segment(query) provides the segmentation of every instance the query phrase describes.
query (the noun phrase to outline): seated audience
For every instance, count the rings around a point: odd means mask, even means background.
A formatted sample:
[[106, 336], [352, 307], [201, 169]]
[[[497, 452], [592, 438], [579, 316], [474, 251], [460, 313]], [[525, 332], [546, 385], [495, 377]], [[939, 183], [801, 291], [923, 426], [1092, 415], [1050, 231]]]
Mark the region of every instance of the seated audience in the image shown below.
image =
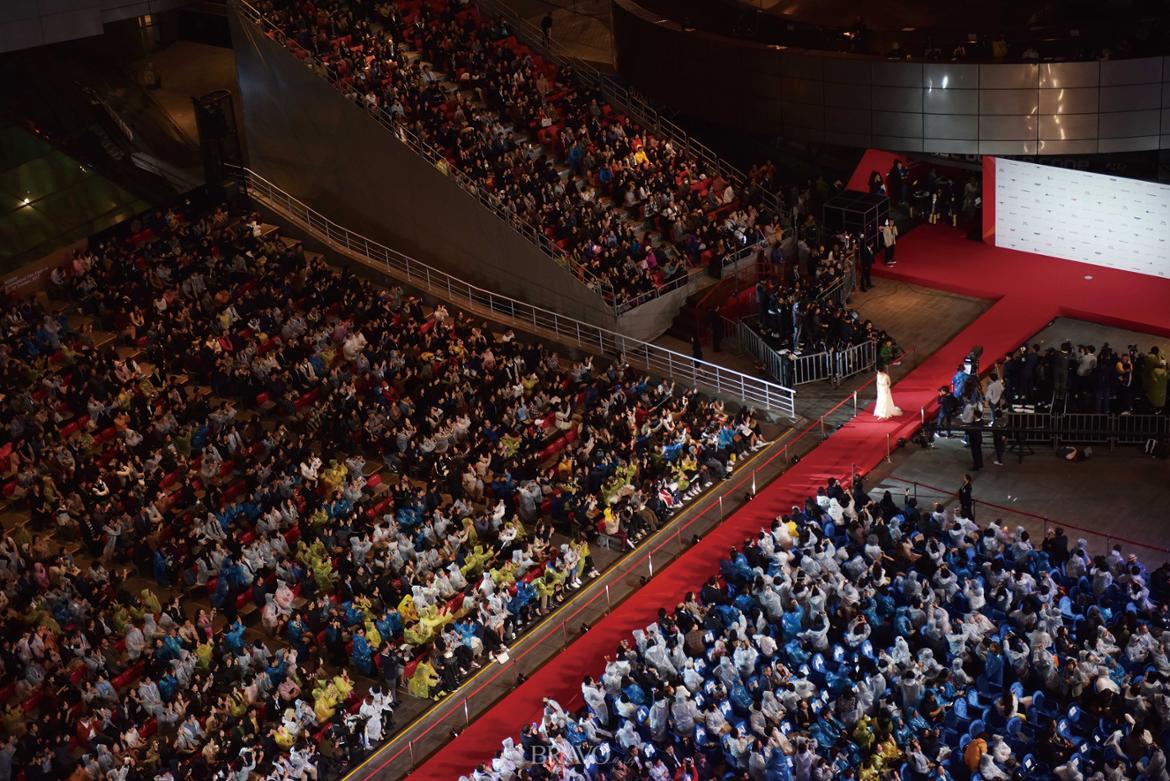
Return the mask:
[[1090, 553], [1086, 543], [1033, 545], [1026, 531], [995, 522], [982, 529], [959, 513], [922, 513], [909, 496], [900, 508], [887, 491], [880, 503], [832, 482], [727, 555], [716, 577], [615, 649], [598, 676], [586, 674], [581, 685], [585, 708], [571, 714], [549, 699], [540, 719], [466, 779], [701, 778], [799, 779], [1167, 779], [1165, 750], [1170, 743], [1170, 606], [1170, 564], [1152, 572], [1117, 546], [1108, 556]]
[[755, 168], [744, 192], [683, 150], [612, 108], [601, 93], [581, 82], [569, 67], [557, 67], [518, 41], [504, 21], [484, 17], [475, 6], [453, 1], [396, 0], [375, 4], [328, 0], [307, 6], [288, 0], [263, 0], [257, 10], [284, 33], [289, 46], [302, 57], [309, 52], [322, 63], [327, 75], [350, 100], [389, 116], [396, 126], [441, 154], [441, 169], [457, 172], [486, 193], [498, 210], [543, 232], [582, 281], [621, 308], [637, 305], [699, 266], [721, 267], [724, 262], [779, 231], [780, 216], [765, 209], [761, 185], [770, 182], [774, 168]]
[[34, 778], [314, 778], [350, 764], [389, 736], [400, 697], [440, 698], [593, 575], [592, 544], [598, 540], [633, 546], [711, 482], [728, 477], [740, 457], [765, 444], [753, 415], [639, 374], [623, 361], [568, 360], [547, 347], [409, 295], [334, 269], [248, 215], [195, 201], [138, 218], [140, 229], [97, 242], [51, 274], [49, 297], [1, 301], [6, 338], [0, 353], [0, 477], [10, 514], [0, 548], [6, 653], [0, 659], [0, 694], [8, 739], [0, 758]]

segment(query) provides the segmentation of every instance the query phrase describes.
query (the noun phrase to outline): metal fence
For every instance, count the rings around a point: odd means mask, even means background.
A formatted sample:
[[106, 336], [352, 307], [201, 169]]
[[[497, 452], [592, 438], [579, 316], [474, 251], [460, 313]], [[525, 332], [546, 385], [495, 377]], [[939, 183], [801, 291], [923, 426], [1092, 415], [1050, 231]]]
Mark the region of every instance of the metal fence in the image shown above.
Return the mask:
[[754, 328], [754, 318], [745, 318], [738, 321], [725, 320], [725, 328], [728, 333], [735, 333], [741, 349], [755, 357], [763, 366], [766, 372], [786, 387], [793, 387], [812, 382], [828, 380], [836, 384], [858, 373], [872, 368], [876, 364], [877, 344], [872, 340], [841, 350], [834, 350], [798, 355], [777, 350]]
[[562, 315], [473, 285], [336, 224], [277, 186], [249, 169], [232, 167], [231, 171], [237, 176], [250, 196], [261, 201], [330, 245], [345, 250], [372, 267], [455, 304], [479, 308], [536, 333], [546, 333], [559, 340], [611, 358], [621, 357], [648, 372], [768, 412], [795, 419], [795, 392], [789, 388]]
[[[689, 277], [685, 275], [632, 299], [618, 299], [611, 285], [592, 273], [571, 254], [562, 249], [540, 229], [505, 207], [496, 194], [490, 192], [447, 160], [444, 154], [381, 107], [371, 107], [359, 99], [358, 103], [403, 143], [457, 183], [484, 206], [604, 298], [617, 315], [687, 284]], [[743, 173], [723, 161], [708, 148], [692, 139], [676, 125], [663, 118], [640, 96], [604, 77], [593, 68], [558, 52], [559, 43], [547, 48], [542, 45], [542, 35], [536, 27], [493, 0], [476, 0], [485, 13], [505, 18], [514, 31], [532, 47], [540, 50], [553, 62], [569, 66], [582, 81], [604, 94], [611, 104], [624, 111], [640, 123], [667, 138], [746, 194], [748, 185]], [[268, 36], [293, 52], [341, 92], [339, 74], [327, 63], [292, 39], [246, 0], [232, 0], [241, 15], [255, 24]], [[766, 207], [779, 212], [779, 201], [773, 193], [758, 191]]]
[[831, 351], [824, 351], [819, 353], [803, 354], [788, 353], [787, 356], [792, 378], [791, 382], [793, 386], [824, 380], [834, 380], [835, 353]]
[[742, 349], [756, 358], [763, 366], [765, 373], [779, 381], [782, 385], [791, 386], [795, 384], [791, 380], [792, 375], [788, 362], [787, 357], [772, 349], [763, 337], [753, 329], [744, 318], [733, 323], [734, 332]]
[[1144, 444], [1147, 440], [1170, 437], [1170, 419], [1163, 415], [1128, 415], [1093, 413], [1042, 413], [1012, 412], [1008, 415], [1007, 428], [1013, 432], [1012, 437], [1025, 442], [1049, 444], [1054, 447], [1064, 443], [1117, 445], [1122, 444]]
[[834, 367], [833, 371], [835, 380], [839, 382], [856, 374], [873, 368], [877, 361], [877, 343], [873, 340], [869, 340], [860, 344], [834, 352]]

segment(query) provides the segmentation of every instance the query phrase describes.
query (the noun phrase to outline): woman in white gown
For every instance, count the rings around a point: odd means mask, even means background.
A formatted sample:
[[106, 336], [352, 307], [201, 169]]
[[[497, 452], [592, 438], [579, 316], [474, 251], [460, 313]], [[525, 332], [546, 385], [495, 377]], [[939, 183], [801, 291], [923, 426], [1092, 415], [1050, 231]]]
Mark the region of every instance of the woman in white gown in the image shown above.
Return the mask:
[[877, 397], [874, 414], [876, 418], [882, 420], [899, 416], [903, 413], [893, 402], [891, 390], [891, 380], [883, 365], [879, 365], [877, 369], [876, 385]]

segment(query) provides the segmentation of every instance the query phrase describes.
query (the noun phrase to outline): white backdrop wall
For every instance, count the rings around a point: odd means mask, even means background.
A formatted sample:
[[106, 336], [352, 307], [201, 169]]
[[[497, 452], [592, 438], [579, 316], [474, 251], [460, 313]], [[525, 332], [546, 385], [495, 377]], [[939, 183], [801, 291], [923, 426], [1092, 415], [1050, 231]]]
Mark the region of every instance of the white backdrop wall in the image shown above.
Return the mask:
[[1104, 175], [995, 158], [995, 242], [998, 246], [1170, 279], [1170, 186]]

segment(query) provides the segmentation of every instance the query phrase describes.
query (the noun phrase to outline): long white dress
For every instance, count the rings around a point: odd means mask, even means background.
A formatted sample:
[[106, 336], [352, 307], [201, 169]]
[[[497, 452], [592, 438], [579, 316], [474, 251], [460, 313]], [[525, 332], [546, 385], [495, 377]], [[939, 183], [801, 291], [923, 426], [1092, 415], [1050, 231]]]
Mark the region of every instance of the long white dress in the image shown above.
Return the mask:
[[886, 372], [878, 371], [876, 380], [877, 398], [874, 414], [877, 419], [884, 419], [900, 416], [902, 412], [894, 403], [892, 398], [890, 377]]

